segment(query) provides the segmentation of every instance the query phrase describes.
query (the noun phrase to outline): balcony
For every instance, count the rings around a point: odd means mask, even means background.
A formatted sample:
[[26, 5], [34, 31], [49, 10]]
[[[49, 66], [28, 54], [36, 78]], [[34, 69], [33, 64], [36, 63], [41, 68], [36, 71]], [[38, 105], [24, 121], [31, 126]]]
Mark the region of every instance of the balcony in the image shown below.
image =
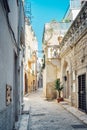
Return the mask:
[[59, 56], [59, 45], [50, 45], [52, 46], [48, 46], [47, 51], [48, 52], [47, 55], [47, 59], [57, 59]]
[[60, 62], [59, 49], [59, 45], [55, 45], [53, 46], [49, 46], [48, 49], [47, 53], [48, 52], [47, 54], [47, 59], [46, 57], [47, 62], [49, 62], [54, 65], [58, 67], [60, 67]]

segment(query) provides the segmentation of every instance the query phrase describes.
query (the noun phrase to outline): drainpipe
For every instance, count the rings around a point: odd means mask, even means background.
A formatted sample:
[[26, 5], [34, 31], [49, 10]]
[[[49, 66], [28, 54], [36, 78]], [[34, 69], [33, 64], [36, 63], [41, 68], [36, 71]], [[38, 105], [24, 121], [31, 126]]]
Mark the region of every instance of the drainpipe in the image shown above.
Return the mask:
[[18, 111], [19, 117], [20, 119], [21, 111], [21, 83], [20, 85], [21, 77], [21, 68], [20, 70], [21, 66], [20, 62], [21, 64], [20, 60], [21, 56], [20, 58], [21, 51], [20, 44], [20, 37], [21, 23], [21, 0], [19, 0], [18, 3], [18, 8], [19, 6], [18, 11], [18, 52], [17, 65], [17, 79], [18, 93]]

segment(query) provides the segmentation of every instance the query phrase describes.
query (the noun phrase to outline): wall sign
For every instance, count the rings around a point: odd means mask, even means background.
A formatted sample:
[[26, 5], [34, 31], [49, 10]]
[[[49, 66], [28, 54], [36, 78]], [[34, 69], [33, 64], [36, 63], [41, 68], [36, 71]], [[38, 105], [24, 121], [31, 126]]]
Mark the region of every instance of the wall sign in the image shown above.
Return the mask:
[[12, 91], [12, 87], [10, 85], [6, 85], [6, 105], [8, 106], [11, 102], [12, 100], [11, 95]]

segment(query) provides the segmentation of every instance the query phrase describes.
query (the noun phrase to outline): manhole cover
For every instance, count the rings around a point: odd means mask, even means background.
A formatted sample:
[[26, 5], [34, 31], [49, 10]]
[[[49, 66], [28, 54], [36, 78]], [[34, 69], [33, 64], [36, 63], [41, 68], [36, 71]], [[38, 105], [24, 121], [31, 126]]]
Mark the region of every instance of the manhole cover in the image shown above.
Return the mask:
[[45, 114], [43, 113], [39, 113], [41, 114], [34, 114], [31, 116], [45, 116]]
[[72, 125], [72, 127], [77, 129], [80, 128], [87, 128], [87, 126], [83, 125], [76, 124], [78, 125]]

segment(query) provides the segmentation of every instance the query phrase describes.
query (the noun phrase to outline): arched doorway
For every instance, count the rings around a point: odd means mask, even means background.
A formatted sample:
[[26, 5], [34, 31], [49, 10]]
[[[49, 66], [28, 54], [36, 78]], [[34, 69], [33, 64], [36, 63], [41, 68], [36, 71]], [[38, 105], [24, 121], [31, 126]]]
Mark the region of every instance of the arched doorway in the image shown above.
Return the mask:
[[62, 81], [64, 85], [64, 98], [69, 99], [71, 98], [71, 67], [69, 62], [64, 60], [62, 68]]

